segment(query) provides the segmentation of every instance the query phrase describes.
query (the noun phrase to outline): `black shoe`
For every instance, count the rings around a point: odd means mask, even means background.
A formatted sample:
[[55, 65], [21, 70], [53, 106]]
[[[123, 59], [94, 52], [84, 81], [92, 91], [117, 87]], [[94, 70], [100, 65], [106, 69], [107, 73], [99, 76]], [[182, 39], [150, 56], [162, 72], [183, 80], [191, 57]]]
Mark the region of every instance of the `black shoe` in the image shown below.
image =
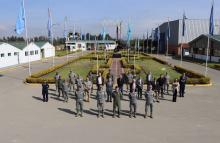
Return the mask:
[[136, 115], [134, 115], [134, 118], [136, 118]]
[[132, 118], [131, 114], [130, 116], [129, 114], [129, 118]]
[[147, 115], [144, 115], [144, 118], [147, 118]]

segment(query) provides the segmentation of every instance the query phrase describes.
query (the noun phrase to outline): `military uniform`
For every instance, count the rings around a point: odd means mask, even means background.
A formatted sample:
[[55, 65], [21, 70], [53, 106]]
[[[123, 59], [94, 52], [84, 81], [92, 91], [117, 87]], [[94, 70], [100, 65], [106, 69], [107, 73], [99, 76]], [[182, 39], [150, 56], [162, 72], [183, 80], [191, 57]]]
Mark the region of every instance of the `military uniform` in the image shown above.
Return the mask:
[[60, 77], [59, 73], [58, 75], [57, 73], [54, 77], [55, 80], [56, 92], [58, 91], [58, 81]]
[[67, 82], [63, 82], [62, 87], [62, 93], [64, 98], [64, 102], [68, 102], [68, 90], [69, 92], [68, 83]]
[[58, 97], [60, 97], [61, 92], [62, 94], [63, 88], [63, 81], [64, 80], [60, 79], [58, 81]]
[[80, 115], [79, 114], [79, 112], [81, 112], [81, 116], [83, 116], [83, 104], [84, 94], [83, 89], [80, 89], [75, 92], [76, 100], [76, 108], [77, 112], [76, 116]]
[[87, 82], [86, 80], [84, 84], [85, 86], [85, 94], [87, 99], [86, 100], [88, 103], [90, 101], [90, 97], [92, 90], [92, 83], [89, 79]]
[[102, 117], [104, 117], [104, 106], [106, 95], [104, 91], [105, 90], [98, 90], [97, 93], [96, 100], [97, 98], [97, 102], [98, 114], [98, 118], [100, 115], [100, 111], [102, 113]]
[[137, 103], [137, 94], [134, 92], [133, 92], [129, 94], [130, 104], [130, 117], [132, 117], [132, 113], [133, 115], [136, 119], [136, 115]]
[[82, 88], [83, 86], [83, 82], [80, 77], [77, 77], [76, 82], [77, 88], [80, 87]]
[[119, 92], [115, 92], [117, 91], [113, 92], [113, 96], [112, 94], [113, 100], [113, 117], [115, 117], [116, 108], [118, 108], [118, 117], [120, 117], [121, 107], [121, 100], [122, 94]]
[[[128, 81], [128, 85], [131, 87], [131, 85], [133, 81], [133, 76], [130, 72], [127, 76]], [[130, 92], [131, 92], [131, 88], [130, 88]]]
[[74, 92], [75, 88], [76, 76], [75, 75], [72, 71], [69, 75], [69, 87], [70, 91], [73, 90]]
[[148, 108], [150, 108], [150, 117], [153, 118], [153, 107], [154, 97], [154, 93], [151, 89], [150, 91], [146, 91], [145, 94], [145, 100], [146, 98], [145, 107], [145, 117], [144, 115], [145, 119], [147, 116]]
[[110, 102], [108, 101], [112, 102], [112, 97], [113, 87], [113, 83], [111, 79], [107, 81], [106, 86], [107, 98], [107, 102]]

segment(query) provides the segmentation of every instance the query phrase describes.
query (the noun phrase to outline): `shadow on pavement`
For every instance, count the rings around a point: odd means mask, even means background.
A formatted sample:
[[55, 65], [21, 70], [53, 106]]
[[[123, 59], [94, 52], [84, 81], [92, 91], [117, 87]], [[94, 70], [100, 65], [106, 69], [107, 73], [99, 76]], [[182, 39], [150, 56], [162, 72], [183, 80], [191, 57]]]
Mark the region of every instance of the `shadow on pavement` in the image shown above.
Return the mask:
[[57, 97], [49, 97], [52, 99], [59, 101], [64, 101], [64, 100]]
[[43, 99], [39, 97], [33, 96], [31, 97], [39, 101], [43, 101]]
[[72, 111], [73, 110], [62, 108], [56, 108], [59, 110], [73, 115], [76, 115], [76, 112]]
[[50, 91], [57, 91], [54, 89], [47, 89]]
[[1, 75], [0, 73], [0, 77], [3, 77], [2, 73]]
[[89, 114], [95, 116], [97, 116], [97, 113], [92, 111], [93, 110], [84, 110], [84, 113]]
[[[104, 110], [104, 115], [108, 116], [112, 116], [112, 113], [106, 112]], [[96, 109], [90, 109], [91, 111], [96, 112], [96, 115], [98, 115], [98, 110]]]

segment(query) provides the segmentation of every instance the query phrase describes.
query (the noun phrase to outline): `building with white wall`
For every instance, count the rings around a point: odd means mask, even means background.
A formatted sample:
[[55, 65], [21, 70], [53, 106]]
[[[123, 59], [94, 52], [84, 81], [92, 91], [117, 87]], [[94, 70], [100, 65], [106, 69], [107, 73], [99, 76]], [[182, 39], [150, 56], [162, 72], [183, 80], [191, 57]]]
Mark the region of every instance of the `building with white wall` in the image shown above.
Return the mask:
[[40, 60], [44, 58], [47, 58], [55, 56], [55, 47], [48, 42], [32, 42], [27, 45], [26, 42], [11, 42], [9, 43], [0, 43], [0, 68], [2, 68], [15, 65], [31, 62]]
[[51, 44], [48, 42], [34, 42], [41, 50], [41, 58], [49, 58], [55, 56], [55, 47]]
[[30, 59], [30, 62], [41, 60], [41, 55], [40, 51], [41, 52], [39, 47], [34, 43], [32, 42], [27, 45], [26, 44], [25, 42], [12, 42], [14, 43], [9, 43], [22, 51], [19, 52], [19, 64], [28, 63]]
[[21, 51], [21, 50], [9, 44], [5, 43], [0, 43], [0, 68], [11, 66], [19, 64], [19, 54]]
[[188, 55], [194, 59], [197, 59], [205, 61], [207, 57], [207, 50], [208, 38], [209, 36], [210, 41], [210, 43], [208, 57], [209, 55], [208, 60], [212, 62], [220, 62], [220, 35], [208, 36], [208, 35], [202, 35], [189, 42], [190, 48], [190, 55]]
[[117, 46], [116, 42], [112, 40], [95, 40], [97, 41], [93, 40], [68, 40], [70, 41], [66, 41], [66, 48], [70, 51], [74, 51], [81, 50], [85, 51], [86, 50], [93, 50], [97, 47], [98, 49], [102, 49], [106, 48], [108, 50], [114, 50]]

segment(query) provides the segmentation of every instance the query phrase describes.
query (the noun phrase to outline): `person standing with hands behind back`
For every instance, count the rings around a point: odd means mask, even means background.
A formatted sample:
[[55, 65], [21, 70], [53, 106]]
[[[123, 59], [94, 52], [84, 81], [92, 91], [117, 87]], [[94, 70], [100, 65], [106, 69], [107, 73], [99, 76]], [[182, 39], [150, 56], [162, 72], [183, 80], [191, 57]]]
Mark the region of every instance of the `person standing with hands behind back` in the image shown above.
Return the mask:
[[49, 86], [47, 82], [45, 80], [43, 84], [42, 82], [42, 92], [43, 98], [43, 102], [48, 102], [48, 92]]

